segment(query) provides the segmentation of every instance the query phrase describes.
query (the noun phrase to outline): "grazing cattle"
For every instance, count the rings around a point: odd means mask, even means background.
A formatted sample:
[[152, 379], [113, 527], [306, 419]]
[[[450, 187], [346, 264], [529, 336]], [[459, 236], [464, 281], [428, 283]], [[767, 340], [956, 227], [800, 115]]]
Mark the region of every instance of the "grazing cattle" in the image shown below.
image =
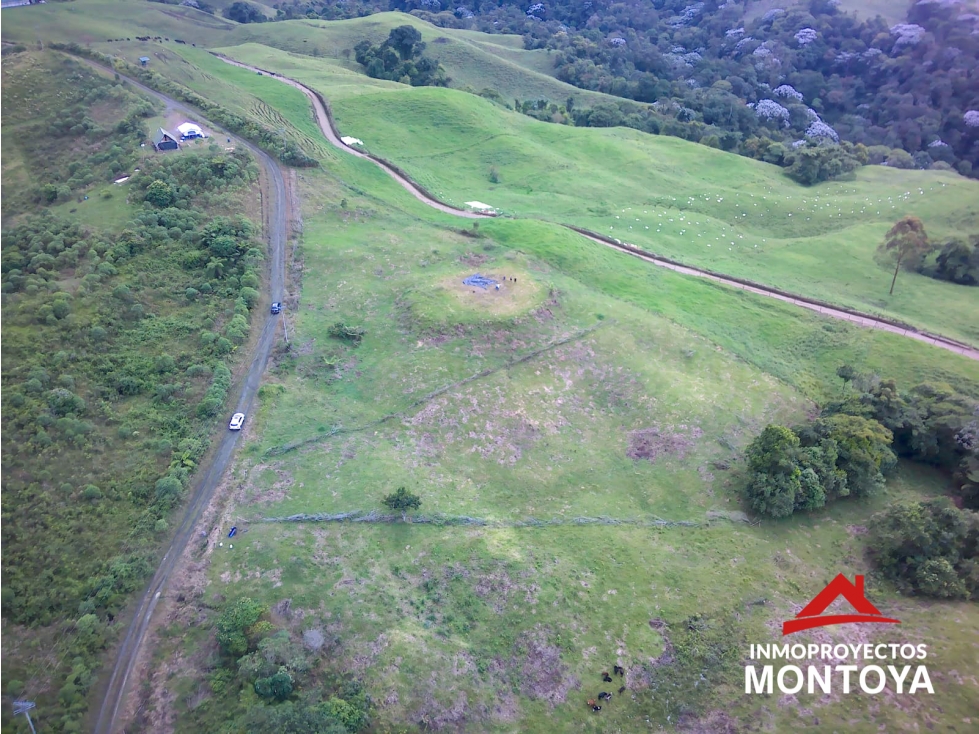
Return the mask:
[[607, 671], [602, 673], [602, 678], [603, 682], [612, 682], [612, 678], [608, 673]]
[[595, 705], [591, 707], [594, 712], [598, 712], [602, 710], [602, 707], [599, 705]]
[[608, 701], [612, 698], [611, 694], [603, 691], [598, 695], [598, 699], [600, 700], [604, 700]]
[[618, 692], [620, 695], [626, 690], [626, 686], [621, 686], [618, 691]]
[[590, 699], [587, 701], [587, 705], [590, 707], [592, 707], [596, 705], [596, 700], [594, 699]]
[[618, 665], [615, 665], [613, 669], [614, 674], [616, 675], [623, 676], [624, 674], [624, 668]]

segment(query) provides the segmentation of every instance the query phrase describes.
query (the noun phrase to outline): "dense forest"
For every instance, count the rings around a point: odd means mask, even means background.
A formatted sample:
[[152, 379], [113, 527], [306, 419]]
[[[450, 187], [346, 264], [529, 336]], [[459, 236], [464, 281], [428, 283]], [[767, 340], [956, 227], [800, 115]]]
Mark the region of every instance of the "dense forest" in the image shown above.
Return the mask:
[[[952, 168], [969, 177], [979, 173], [979, 17], [958, 0], [920, 0], [910, 4], [906, 22], [891, 27], [880, 18], [861, 20], [840, 11], [835, 0], [815, 0], [757, 13], [752, 2], [669, 0], [554, 0], [516, 3], [509, 0], [461, 0], [453, 4], [439, 0], [299, 0], [277, 3], [278, 19], [309, 17], [338, 20], [388, 10], [406, 11], [438, 26], [522, 35], [527, 49], [547, 49], [554, 58], [554, 75], [576, 87], [604, 92], [638, 104], [572, 112], [564, 100], [544, 101], [564, 107], [572, 124], [595, 126], [624, 125], [698, 141], [781, 165], [814, 168], [795, 151], [810, 147], [809, 159], [834, 158], [823, 171], [816, 166], [816, 181], [869, 162], [904, 168]], [[825, 152], [843, 141], [862, 148]], [[813, 178], [811, 172], [796, 176], [803, 181]]]

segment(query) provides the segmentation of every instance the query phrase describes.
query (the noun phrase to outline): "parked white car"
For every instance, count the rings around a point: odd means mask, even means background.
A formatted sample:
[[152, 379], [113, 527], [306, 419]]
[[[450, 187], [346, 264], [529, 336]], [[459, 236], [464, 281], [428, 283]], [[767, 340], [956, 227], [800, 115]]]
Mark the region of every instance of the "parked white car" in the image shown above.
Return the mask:
[[238, 412], [233, 415], [229, 425], [229, 429], [235, 431], [241, 430], [245, 417], [245, 413]]

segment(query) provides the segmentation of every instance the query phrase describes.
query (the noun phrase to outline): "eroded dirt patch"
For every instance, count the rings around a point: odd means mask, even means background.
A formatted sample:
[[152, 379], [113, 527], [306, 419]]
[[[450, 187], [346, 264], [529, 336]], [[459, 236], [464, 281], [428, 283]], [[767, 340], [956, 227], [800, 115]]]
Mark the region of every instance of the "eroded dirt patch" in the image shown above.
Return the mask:
[[518, 636], [508, 668], [519, 676], [521, 691], [531, 699], [546, 701], [552, 706], [564, 702], [569, 692], [580, 688], [581, 684], [577, 677], [571, 674], [567, 665], [562, 662], [559, 648], [550, 642], [550, 630], [541, 624]]
[[682, 460], [696, 444], [696, 440], [702, 436], [702, 431], [699, 427], [682, 424], [674, 426], [654, 426], [633, 431], [629, 434], [629, 446], [626, 453], [628, 457], [634, 460], [647, 460], [654, 464], [660, 457], [671, 456]]

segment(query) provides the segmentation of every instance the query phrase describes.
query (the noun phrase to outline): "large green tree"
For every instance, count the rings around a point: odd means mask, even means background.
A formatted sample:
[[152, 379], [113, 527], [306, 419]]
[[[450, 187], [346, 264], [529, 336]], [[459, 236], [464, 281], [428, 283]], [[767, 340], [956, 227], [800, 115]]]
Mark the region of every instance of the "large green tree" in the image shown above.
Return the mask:
[[802, 470], [798, 464], [796, 452], [800, 444], [799, 438], [789, 428], [772, 424], [766, 427], [758, 437], [748, 446], [745, 456], [749, 472], [747, 496], [750, 505], [756, 512], [776, 518], [790, 516], [795, 510], [797, 495], [800, 491]]

